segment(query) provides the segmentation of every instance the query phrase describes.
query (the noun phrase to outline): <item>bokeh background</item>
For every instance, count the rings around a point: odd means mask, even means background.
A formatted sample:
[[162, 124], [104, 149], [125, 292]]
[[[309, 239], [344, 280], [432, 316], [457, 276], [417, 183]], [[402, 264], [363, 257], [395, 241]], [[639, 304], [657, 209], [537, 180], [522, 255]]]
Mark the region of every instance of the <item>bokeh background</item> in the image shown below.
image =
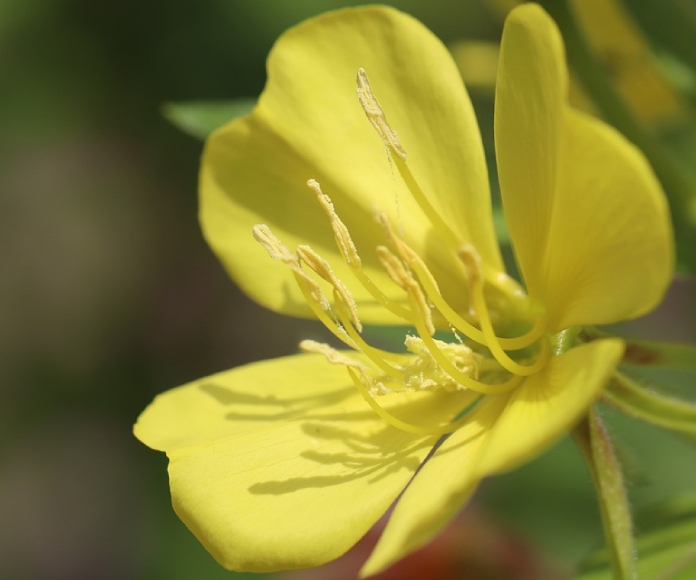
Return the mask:
[[[136, 416], [158, 392], [202, 376], [255, 360], [293, 353], [300, 339], [321, 334], [316, 325], [265, 312], [240, 294], [205, 245], [197, 223], [197, 168], [203, 143], [175, 128], [162, 114], [164, 102], [255, 97], [264, 86], [264, 59], [275, 38], [288, 27], [313, 14], [352, 3], [333, 0], [262, 2], [251, 0], [123, 0], [117, 3], [88, 0], [1, 0], [0, 5], [0, 549], [0, 579], [210, 579], [243, 577], [223, 571], [179, 522], [169, 506], [165, 458], [137, 443], [130, 431]], [[565, 577], [572, 564], [601, 543], [601, 527], [589, 478], [578, 452], [565, 440], [545, 456], [518, 471], [485, 483], [474, 505], [443, 537], [436, 560], [466, 560], [472, 578]], [[696, 473], [692, 446], [626, 419], [610, 418], [631, 471], [633, 501], [640, 506], [695, 487]], [[483, 1], [393, 2], [422, 20], [447, 43], [463, 38], [495, 41], [502, 31], [498, 13]], [[693, 287], [684, 283], [673, 291], [672, 305], [638, 331], [680, 340], [693, 340], [694, 326], [684, 312], [693, 313]], [[490, 94], [473, 94], [489, 146], [492, 115]], [[304, 578], [351, 577], [363, 552], [358, 551], [336, 569]]]

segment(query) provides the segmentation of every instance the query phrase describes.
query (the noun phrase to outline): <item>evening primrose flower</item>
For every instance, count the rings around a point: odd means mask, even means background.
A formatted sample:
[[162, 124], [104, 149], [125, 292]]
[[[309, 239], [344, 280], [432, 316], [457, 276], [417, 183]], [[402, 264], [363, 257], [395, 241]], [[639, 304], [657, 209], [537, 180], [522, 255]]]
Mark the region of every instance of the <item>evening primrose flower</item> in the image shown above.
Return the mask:
[[[599, 394], [624, 352], [621, 340], [610, 338], [581, 344], [576, 330], [582, 325], [611, 323], [641, 315], [658, 304], [671, 276], [672, 253], [670, 224], [662, 191], [642, 155], [611, 128], [567, 106], [567, 75], [561, 38], [552, 20], [537, 5], [525, 5], [511, 12], [503, 33], [496, 93], [495, 130], [498, 171], [504, 208], [524, 286], [506, 273], [493, 230], [487, 170], [473, 110], [454, 64], [443, 45], [416, 20], [391, 8], [373, 7], [337, 11], [299, 25], [281, 37], [268, 59], [268, 83], [253, 114], [223, 127], [208, 141], [201, 174], [201, 219], [207, 239], [233, 277], [251, 297], [270, 308], [296, 316], [317, 316], [346, 348], [305, 340], [303, 354], [254, 364], [208, 377], [160, 395], [139, 419], [134, 432], [147, 445], [167, 452], [174, 510], [217, 560], [227, 568], [260, 572], [320, 565], [346, 552], [399, 498], [384, 532], [362, 574], [375, 573], [429, 540], [454, 516], [485, 476], [503, 472], [539, 453], [576, 424]], [[362, 324], [408, 324], [403, 352], [388, 352], [366, 341]]]

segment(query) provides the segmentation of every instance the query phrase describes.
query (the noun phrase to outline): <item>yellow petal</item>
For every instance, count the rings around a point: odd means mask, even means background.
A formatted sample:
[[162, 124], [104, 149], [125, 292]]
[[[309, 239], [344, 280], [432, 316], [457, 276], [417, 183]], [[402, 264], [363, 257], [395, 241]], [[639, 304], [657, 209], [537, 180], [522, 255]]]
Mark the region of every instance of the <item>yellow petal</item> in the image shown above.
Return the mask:
[[640, 316], [656, 307], [664, 295], [672, 276], [674, 258], [672, 233], [668, 207], [661, 187], [641, 152], [610, 127], [593, 118], [578, 112], [567, 111], [557, 190], [546, 255], [547, 271], [543, 284], [552, 332], [577, 324], [607, 324]]
[[[134, 432], [144, 443], [167, 452], [173, 505], [180, 518], [225, 568], [258, 572], [315, 566], [338, 557], [356, 542], [392, 504], [430, 450], [437, 437], [416, 437], [385, 424], [356, 393], [344, 368], [328, 364], [322, 356], [302, 355], [251, 365], [209, 377], [160, 395], [139, 419]], [[442, 419], [440, 411], [452, 408], [452, 395], [422, 393], [380, 397], [380, 402], [403, 419], [421, 422]]]
[[361, 571], [361, 576], [368, 576], [380, 572], [427, 542], [445, 526], [472, 494], [481, 479], [473, 477], [472, 468], [479, 460], [486, 448], [488, 433], [503, 410], [509, 395], [497, 397], [487, 397], [471, 414], [471, 422], [448, 437], [421, 469], [399, 500], [375, 549]]
[[[169, 452], [182, 448], [206, 444], [227, 436], [250, 432], [283, 421], [307, 417], [314, 413], [323, 413], [328, 410], [354, 404], [359, 398], [344, 368], [327, 363], [325, 358], [314, 355], [305, 355], [254, 363], [210, 376], [160, 394], [141, 414], [134, 428], [136, 437], [153, 449]], [[310, 376], [315, 380], [306, 380]]]
[[472, 423], [452, 434], [424, 465], [401, 497], [377, 546], [362, 572], [366, 575], [382, 570], [431, 539], [458, 511], [484, 477], [507, 470], [540, 453], [574, 425], [600, 393], [623, 352], [622, 341], [606, 339], [575, 348], [558, 357], [553, 357], [543, 371], [526, 379], [524, 383], [511, 394], [498, 397], [487, 397], [472, 415]]
[[[435, 208], [461, 239], [473, 243], [490, 268], [502, 269], [493, 231], [485, 161], [473, 109], [451, 57], [443, 45], [416, 20], [393, 9], [375, 7], [338, 11], [307, 22], [283, 34], [268, 59], [268, 84], [252, 117], [232, 123], [215, 134], [206, 146], [201, 175], [201, 218], [207, 239], [244, 290], [266, 306], [297, 315], [307, 311], [290, 275], [281, 265], [270, 262], [248, 233], [254, 223], [266, 222], [289, 247], [306, 242], [331, 262], [338, 276], [350, 282], [351, 276], [340, 262], [329, 225], [304, 184], [310, 177], [319, 181], [353, 236], [370, 275], [389, 292], [390, 286], [377, 263], [374, 248], [386, 240], [374, 218], [377, 211], [387, 212], [398, 231], [405, 231], [407, 240], [443, 281], [444, 294], [455, 294], [464, 284], [454, 273], [458, 268], [442, 249], [441, 238], [415, 203], [386, 152], [385, 145], [362, 111], [356, 93], [356, 73], [363, 67], [391, 125], [407, 154], [407, 165]], [[374, 322], [392, 322], [363, 289], [352, 286], [363, 319]], [[391, 296], [402, 298], [401, 289], [393, 288]]]
[[507, 471], [539, 454], [575, 425], [593, 402], [599, 397], [611, 374], [623, 355], [624, 345], [620, 339], [604, 339], [585, 344], [571, 349], [558, 357], [552, 357], [547, 365], [541, 372], [526, 379], [522, 385], [514, 391], [504, 411], [491, 431], [482, 460], [473, 468], [479, 477]]
[[538, 5], [526, 4], [513, 10], [506, 20], [501, 43], [495, 105], [495, 138], [498, 173], [505, 214], [519, 265], [531, 296], [544, 298], [540, 287], [543, 283], [544, 255], [555, 196], [558, 167], [557, 153], [562, 136], [565, 102], [568, 80], [564, 60], [564, 50], [560, 34], [548, 15]]
[[539, 6], [527, 5], [514, 10], [507, 21], [502, 43], [496, 109], [496, 143], [503, 201], [518, 261], [532, 298], [546, 306], [551, 333], [577, 324], [606, 324], [642, 315], [658, 305], [670, 280], [673, 264], [672, 236], [666, 199], [649, 165], [640, 152], [606, 124], [571, 109], [565, 104], [567, 81], [562, 42], [554, 23]]

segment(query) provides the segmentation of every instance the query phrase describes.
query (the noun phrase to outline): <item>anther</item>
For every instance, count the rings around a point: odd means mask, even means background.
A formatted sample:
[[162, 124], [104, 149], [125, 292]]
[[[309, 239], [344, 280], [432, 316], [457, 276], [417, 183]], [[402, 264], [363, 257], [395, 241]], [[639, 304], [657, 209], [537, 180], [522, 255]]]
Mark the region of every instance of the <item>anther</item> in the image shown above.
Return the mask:
[[480, 256], [474, 247], [470, 244], [463, 244], [457, 252], [457, 255], [464, 264], [467, 270], [471, 286], [479, 284], [483, 282], [482, 271], [482, 261]]
[[421, 318], [430, 334], [434, 334], [435, 330], [431, 311], [424, 294], [415, 278], [408, 272], [400, 260], [384, 246], [377, 246], [377, 255], [386, 271], [392, 280], [405, 290], [417, 307], [408, 321], [413, 322], [413, 315]]
[[416, 263], [420, 261], [418, 254], [413, 250], [395, 233], [387, 216], [384, 212], [377, 215], [378, 220], [384, 228], [386, 237], [397, 251], [402, 259], [409, 267], [413, 268]]
[[403, 289], [407, 290], [408, 285], [412, 279], [406, 270], [402, 262], [385, 246], [378, 246], [376, 249], [377, 256], [385, 270], [391, 279]]
[[299, 346], [302, 351], [310, 353], [320, 354], [324, 356], [328, 362], [335, 364], [363, 369], [363, 365], [327, 344], [307, 339], [300, 342]]
[[[431, 309], [420, 286], [416, 281], [411, 279], [407, 284], [406, 290], [409, 297], [409, 303], [414, 311], [414, 315], [416, 319], [415, 324], [419, 329], [425, 329], [430, 336], [434, 335], [435, 331], [435, 327], [433, 322]], [[422, 325], [417, 325], [419, 320]]]
[[330, 306], [328, 301], [317, 282], [302, 269], [296, 255], [285, 246], [275, 235], [267, 225], [263, 224], [258, 224], [252, 228], [252, 234], [256, 241], [265, 248], [272, 259], [282, 262], [292, 270], [298, 280], [301, 288], [306, 288], [314, 302], [325, 312], [330, 310]]
[[367, 117], [389, 150], [402, 160], [406, 160], [406, 153], [400, 143], [396, 132], [390, 126], [387, 121], [383, 110], [373, 93], [371, 86], [364, 68], [359, 68], [357, 75], [357, 94], [362, 107]]
[[351, 321], [358, 331], [362, 332], [362, 325], [358, 317], [357, 306], [351, 293], [342, 281], [336, 276], [328, 262], [321, 257], [309, 245], [300, 245], [297, 249], [298, 256], [305, 263], [319, 276], [327, 282], [332, 285], [342, 301], [348, 309]]
[[257, 224], [252, 229], [252, 234], [256, 241], [266, 249], [270, 257], [275, 260], [282, 261], [289, 264], [291, 262], [296, 261], [295, 255], [280, 241], [266, 224]]
[[373, 347], [363, 340], [361, 336], [356, 330], [351, 323], [350, 314], [346, 312], [346, 308], [342, 303], [339, 297], [335, 291], [334, 297], [335, 307], [343, 327], [355, 345], [356, 349], [360, 351], [365, 355], [379, 368], [389, 376], [399, 381], [403, 381], [404, 377], [403, 371], [387, 361], [384, 355], [389, 353]]
[[362, 263], [348, 229], [338, 215], [329, 196], [323, 193], [317, 180], [311, 179], [306, 183], [315, 195], [319, 203], [329, 219], [333, 231], [336, 244], [342, 256], [360, 283], [372, 296], [388, 310], [404, 320], [409, 321], [409, 311], [402, 306], [396, 303], [383, 292], [371, 279], [362, 268]]
[[361, 261], [354, 243], [347, 228], [338, 215], [329, 196], [323, 193], [319, 184], [315, 179], [311, 179], [306, 183], [310, 189], [315, 195], [320, 205], [329, 218], [338, 247], [344, 259], [352, 268], [356, 269], [361, 267]]

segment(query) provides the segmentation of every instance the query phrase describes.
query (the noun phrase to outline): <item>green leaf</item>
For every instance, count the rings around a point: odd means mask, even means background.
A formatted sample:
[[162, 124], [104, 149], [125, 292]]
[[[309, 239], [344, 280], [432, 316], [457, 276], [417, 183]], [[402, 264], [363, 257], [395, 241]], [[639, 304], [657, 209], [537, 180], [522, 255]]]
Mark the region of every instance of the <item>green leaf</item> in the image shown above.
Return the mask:
[[163, 114], [169, 121], [184, 132], [204, 141], [210, 133], [233, 119], [249, 114], [256, 103], [256, 99], [238, 99], [223, 101], [195, 101], [176, 103], [164, 103], [163, 108]]
[[617, 371], [603, 394], [603, 400], [624, 413], [653, 424], [692, 436], [696, 436], [696, 404], [678, 399], [658, 391]]
[[[691, 496], [675, 499], [643, 513], [637, 518], [637, 527], [641, 530], [636, 539], [638, 554], [637, 574], [639, 578], [647, 578], [659, 580], [688, 580], [696, 578], [696, 497]], [[592, 555], [582, 565], [578, 580], [612, 580], [612, 576], [606, 550], [601, 550]]]
[[621, 470], [610, 439], [594, 408], [592, 408], [583, 422], [575, 429], [573, 436], [587, 463], [597, 492], [609, 559], [613, 576], [616, 580], [632, 580], [635, 576], [635, 551], [632, 530], [631, 516]]

